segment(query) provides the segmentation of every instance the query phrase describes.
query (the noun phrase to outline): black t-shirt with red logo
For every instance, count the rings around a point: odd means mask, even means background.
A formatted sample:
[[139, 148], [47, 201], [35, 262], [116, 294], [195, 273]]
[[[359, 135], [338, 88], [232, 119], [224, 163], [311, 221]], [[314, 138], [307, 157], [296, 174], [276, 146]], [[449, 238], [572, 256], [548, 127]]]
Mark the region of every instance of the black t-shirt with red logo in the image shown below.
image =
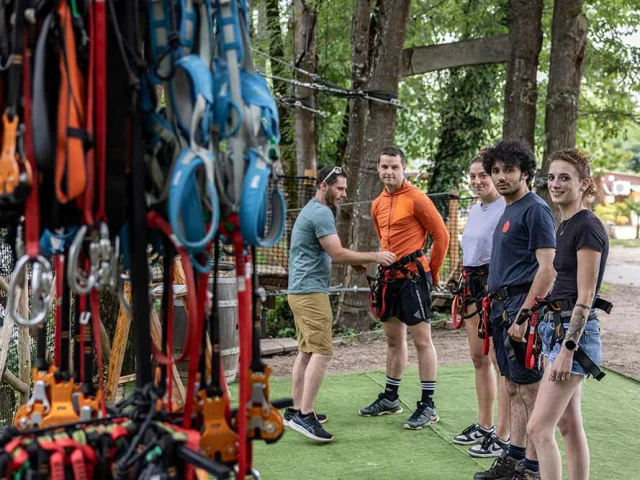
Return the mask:
[[596, 295], [599, 290], [603, 277], [609, 250], [609, 242], [605, 227], [599, 219], [590, 210], [581, 210], [559, 225], [557, 232], [557, 248], [553, 266], [558, 274], [550, 296], [552, 300], [567, 298], [576, 299], [578, 295], [577, 276], [578, 276], [577, 251], [583, 248], [588, 248], [600, 252], [601, 256], [596, 289]]
[[529, 192], [519, 200], [507, 206], [494, 232], [488, 282], [489, 291], [494, 292], [503, 287], [532, 283], [538, 269], [538, 264], [535, 254], [535, 250], [543, 248], [556, 248], [554, 217], [550, 207], [535, 193]]

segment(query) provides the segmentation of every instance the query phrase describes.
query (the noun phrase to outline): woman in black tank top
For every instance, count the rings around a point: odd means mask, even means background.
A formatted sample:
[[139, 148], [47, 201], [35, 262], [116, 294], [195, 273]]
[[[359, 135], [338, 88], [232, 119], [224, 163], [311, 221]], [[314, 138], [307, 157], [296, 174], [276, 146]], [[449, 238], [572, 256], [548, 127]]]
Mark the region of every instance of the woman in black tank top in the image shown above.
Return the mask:
[[[559, 207], [563, 220], [556, 233], [557, 245], [554, 267], [557, 272], [557, 278], [549, 298], [561, 305], [564, 315], [550, 312], [538, 326], [546, 363], [545, 372], [527, 429], [529, 438], [534, 444], [539, 460], [541, 478], [553, 480], [562, 478], [562, 459], [555, 437], [555, 426], [559, 427], [566, 447], [568, 468], [571, 480], [589, 479], [589, 452], [582, 420], [581, 401], [583, 379], [590, 374], [579, 359], [585, 353], [596, 366], [603, 359], [599, 325], [593, 306], [606, 261], [608, 250], [608, 239], [603, 224], [585, 207], [584, 198], [596, 193], [590, 174], [589, 157], [575, 148], [553, 153], [550, 158], [548, 185], [552, 201]], [[556, 341], [558, 333], [562, 336], [562, 328], [566, 333], [563, 341]]]

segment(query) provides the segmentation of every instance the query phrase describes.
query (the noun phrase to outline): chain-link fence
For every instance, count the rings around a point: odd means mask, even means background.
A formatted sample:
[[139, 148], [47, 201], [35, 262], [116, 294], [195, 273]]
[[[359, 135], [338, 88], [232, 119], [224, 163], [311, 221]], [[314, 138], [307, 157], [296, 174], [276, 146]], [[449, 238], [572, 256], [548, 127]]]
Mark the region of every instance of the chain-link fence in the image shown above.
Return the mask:
[[[277, 245], [268, 249], [258, 249], [258, 270], [261, 285], [274, 290], [286, 290], [289, 260], [289, 243], [293, 226], [301, 209], [315, 195], [316, 189], [315, 177], [284, 177], [280, 187], [284, 193], [286, 204], [286, 221], [283, 237]], [[444, 219], [451, 236], [451, 243], [440, 276], [441, 280], [446, 280], [449, 274], [458, 270], [461, 259], [461, 254], [459, 238], [465, 225], [469, 210], [474, 202], [474, 198], [468, 196], [462, 197], [449, 193], [435, 193], [428, 195]], [[368, 214], [373, 200], [352, 203], [347, 200], [339, 207], [355, 206], [358, 214]], [[432, 245], [430, 236], [425, 246], [428, 251]]]

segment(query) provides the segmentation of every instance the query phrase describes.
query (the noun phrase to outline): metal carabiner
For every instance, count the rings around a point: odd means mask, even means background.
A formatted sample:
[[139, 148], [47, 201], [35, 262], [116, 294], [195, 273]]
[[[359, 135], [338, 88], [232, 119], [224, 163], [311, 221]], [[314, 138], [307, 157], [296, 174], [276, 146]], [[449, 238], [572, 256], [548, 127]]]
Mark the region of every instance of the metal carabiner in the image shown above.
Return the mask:
[[112, 284], [113, 277], [111, 272], [113, 267], [112, 263], [114, 259], [112, 255], [112, 245], [110, 239], [109, 230], [106, 223], [101, 223], [100, 228], [99, 239], [96, 243], [92, 243], [91, 249], [95, 251], [95, 264], [93, 256], [91, 262], [91, 271], [95, 273], [95, 288], [100, 291], [106, 287]]
[[[19, 259], [15, 266], [9, 287], [7, 303], [7, 310], [10, 317], [17, 323], [22, 326], [31, 327], [38, 325], [44, 321], [48, 314], [51, 302], [51, 288], [53, 284], [53, 274], [51, 266], [48, 260], [41, 256], [33, 258], [26, 255]], [[24, 317], [16, 311], [16, 290], [18, 287], [23, 288], [27, 272], [27, 268], [30, 263], [33, 263], [31, 283], [31, 293], [32, 315], [27, 318]]]
[[[80, 268], [79, 263], [83, 245], [88, 229], [84, 224], [78, 231], [69, 249], [67, 265], [67, 280], [69, 285], [73, 292], [79, 295], [87, 295], [96, 285], [96, 279], [94, 270], [94, 258], [91, 258], [90, 266], [90, 270], [88, 274]], [[91, 244], [90, 250], [90, 257], [94, 257], [97, 253]]]

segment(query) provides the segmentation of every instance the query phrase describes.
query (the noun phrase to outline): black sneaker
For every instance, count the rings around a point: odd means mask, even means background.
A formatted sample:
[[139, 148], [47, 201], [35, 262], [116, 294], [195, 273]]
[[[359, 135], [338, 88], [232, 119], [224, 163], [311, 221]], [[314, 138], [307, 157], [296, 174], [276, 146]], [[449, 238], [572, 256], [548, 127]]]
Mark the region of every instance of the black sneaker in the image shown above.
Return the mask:
[[476, 423], [468, 427], [460, 434], [453, 438], [453, 443], [460, 445], [473, 445], [477, 444], [482, 443], [486, 436], [488, 436], [495, 430], [493, 426], [488, 430], [486, 430]]
[[485, 437], [480, 445], [475, 445], [468, 450], [468, 454], [473, 457], [482, 458], [498, 457], [502, 455], [502, 453], [507, 451], [510, 443], [509, 440], [505, 441], [502, 440], [493, 432]]
[[515, 473], [508, 479], [511, 480], [540, 480], [541, 478], [539, 472], [535, 472], [526, 468], [521, 464], [517, 464]]
[[515, 459], [508, 456], [505, 451], [502, 456], [496, 458], [491, 467], [485, 471], [476, 473], [473, 478], [476, 480], [511, 480], [516, 471], [516, 467], [519, 462]]
[[289, 427], [294, 430], [318, 442], [330, 442], [334, 440], [334, 436], [327, 432], [319, 422], [314, 412], [306, 417], [301, 417], [299, 412], [289, 421]]
[[425, 403], [418, 401], [416, 409], [408, 420], [404, 424], [404, 429], [419, 430], [439, 421], [439, 418], [435, 409], [435, 405], [430, 406]]
[[[284, 426], [289, 427], [290, 423], [293, 418], [298, 412], [298, 410], [291, 408], [286, 408], [283, 416], [284, 420]], [[322, 424], [326, 423], [328, 419], [327, 415], [321, 414], [316, 414], [318, 421]]]
[[375, 401], [369, 406], [359, 409], [359, 414], [362, 416], [377, 416], [387, 414], [398, 414], [403, 412], [403, 411], [398, 398], [392, 401], [385, 397], [385, 393], [380, 393], [376, 401]]

